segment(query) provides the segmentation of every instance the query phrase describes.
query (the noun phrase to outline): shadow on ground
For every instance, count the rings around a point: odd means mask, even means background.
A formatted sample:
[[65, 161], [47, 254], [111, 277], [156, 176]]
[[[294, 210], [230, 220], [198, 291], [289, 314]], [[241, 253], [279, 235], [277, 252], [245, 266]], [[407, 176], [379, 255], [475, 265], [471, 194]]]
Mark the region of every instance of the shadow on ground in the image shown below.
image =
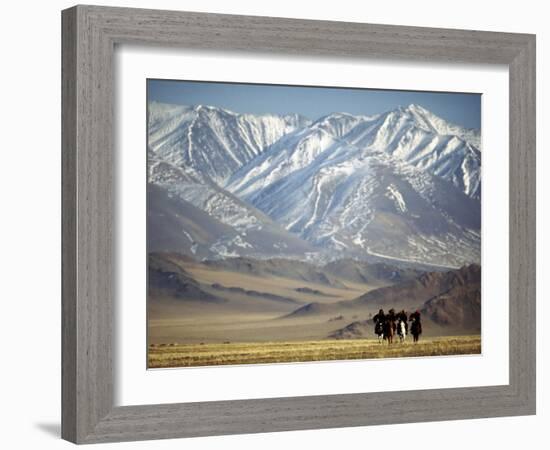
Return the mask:
[[61, 427], [60, 423], [38, 423], [34, 425], [42, 431], [47, 434], [51, 436], [56, 438], [60, 438], [61, 436]]

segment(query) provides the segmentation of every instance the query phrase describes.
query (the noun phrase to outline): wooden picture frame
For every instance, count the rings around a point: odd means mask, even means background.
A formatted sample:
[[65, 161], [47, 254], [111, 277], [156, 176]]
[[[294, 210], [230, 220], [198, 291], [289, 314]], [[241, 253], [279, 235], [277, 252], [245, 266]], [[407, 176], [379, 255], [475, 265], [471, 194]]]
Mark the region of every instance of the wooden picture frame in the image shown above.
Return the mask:
[[[535, 414], [535, 35], [273, 18], [88, 6], [76, 6], [62, 12], [62, 205], [63, 209], [62, 282], [62, 438], [77, 443], [87, 443], [358, 426], [380, 424]], [[113, 55], [116, 44], [147, 44], [167, 47], [264, 52], [268, 54], [301, 54], [325, 57], [384, 58], [424, 61], [505, 64], [509, 67], [510, 105], [509, 113], [510, 173], [509, 385], [496, 386], [225, 401], [114, 407], [112, 358], [114, 283], [113, 241], [114, 181]]]

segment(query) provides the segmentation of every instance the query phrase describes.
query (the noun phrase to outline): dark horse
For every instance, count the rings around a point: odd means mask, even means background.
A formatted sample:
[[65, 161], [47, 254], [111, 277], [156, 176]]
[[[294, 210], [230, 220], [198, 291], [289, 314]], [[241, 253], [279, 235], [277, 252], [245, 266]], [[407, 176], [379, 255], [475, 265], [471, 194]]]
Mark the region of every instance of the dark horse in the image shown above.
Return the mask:
[[396, 324], [395, 320], [396, 320], [395, 312], [392, 308], [388, 313], [385, 321], [383, 327], [384, 339], [388, 341], [388, 345], [393, 343], [393, 338], [395, 334], [396, 330]]
[[395, 323], [388, 319], [384, 322], [383, 327], [383, 333], [384, 339], [388, 341], [388, 344], [392, 344], [396, 326]]
[[378, 313], [373, 318], [375, 325], [374, 331], [378, 338], [379, 343], [381, 343], [382, 339], [383, 337], [384, 339], [384, 324], [386, 320], [386, 316], [383, 310], [381, 308]]
[[415, 343], [418, 342], [420, 334], [422, 333], [422, 327], [420, 317], [420, 313], [421, 312], [417, 311], [410, 315], [409, 320], [411, 321], [411, 325], [410, 329], [413, 336], [413, 340]]

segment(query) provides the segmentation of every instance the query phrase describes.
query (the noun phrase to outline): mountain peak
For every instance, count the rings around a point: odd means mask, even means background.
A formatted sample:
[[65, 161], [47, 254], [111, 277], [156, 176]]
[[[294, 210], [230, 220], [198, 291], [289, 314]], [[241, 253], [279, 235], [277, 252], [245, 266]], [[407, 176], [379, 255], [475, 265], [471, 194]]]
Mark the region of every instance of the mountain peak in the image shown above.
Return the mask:
[[312, 123], [311, 128], [321, 130], [327, 132], [337, 138], [341, 138], [355, 126], [362, 121], [364, 117], [342, 112], [333, 112], [323, 116]]
[[431, 114], [429, 111], [420, 105], [412, 103], [405, 108], [409, 111], [414, 112], [427, 113]]
[[197, 114], [201, 113], [205, 113], [224, 114], [231, 116], [238, 116], [238, 114], [230, 110], [220, 107], [213, 106], [201, 104], [193, 105], [193, 109]]
[[349, 113], [341, 112], [331, 112], [331, 113], [323, 115], [313, 122], [313, 125], [318, 125], [326, 123], [333, 121], [348, 120], [356, 120], [359, 118]]
[[421, 106], [417, 104], [412, 103], [406, 106], [401, 105], [388, 113], [396, 113], [416, 115], [425, 116], [435, 116], [430, 111]]

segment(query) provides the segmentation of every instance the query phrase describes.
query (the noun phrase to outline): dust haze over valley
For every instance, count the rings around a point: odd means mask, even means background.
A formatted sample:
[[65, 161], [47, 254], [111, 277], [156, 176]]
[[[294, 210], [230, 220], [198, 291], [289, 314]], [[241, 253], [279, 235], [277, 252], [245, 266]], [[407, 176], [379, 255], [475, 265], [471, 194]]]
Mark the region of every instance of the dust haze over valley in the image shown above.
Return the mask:
[[[472, 353], [480, 352], [481, 306], [481, 172], [480, 131], [451, 124], [418, 105], [400, 106], [376, 115], [354, 115], [339, 111], [313, 121], [298, 114], [241, 114], [211, 105], [179, 105], [150, 101], [148, 105], [148, 140], [147, 235], [148, 257], [148, 340], [151, 367], [316, 360], [390, 356], [373, 347], [370, 353], [357, 343], [375, 338], [372, 318], [380, 308], [422, 312], [424, 347], [393, 356]], [[341, 348], [349, 341], [349, 351]]]

